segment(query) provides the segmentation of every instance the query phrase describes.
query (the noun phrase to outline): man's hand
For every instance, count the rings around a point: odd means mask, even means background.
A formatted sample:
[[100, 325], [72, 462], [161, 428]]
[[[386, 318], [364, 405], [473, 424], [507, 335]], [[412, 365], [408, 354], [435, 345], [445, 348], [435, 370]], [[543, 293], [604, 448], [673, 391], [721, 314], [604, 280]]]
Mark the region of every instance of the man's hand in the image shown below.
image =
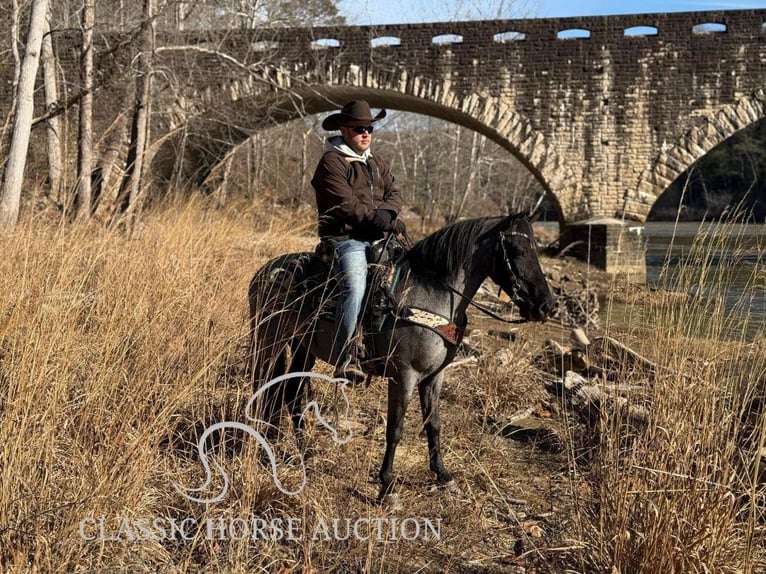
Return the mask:
[[391, 231], [392, 227], [392, 222], [393, 216], [392, 212], [386, 209], [376, 209], [371, 214], [370, 221], [373, 226], [383, 231]]
[[406, 225], [401, 219], [397, 219], [393, 222], [391, 230], [394, 234], [399, 235], [406, 234]]

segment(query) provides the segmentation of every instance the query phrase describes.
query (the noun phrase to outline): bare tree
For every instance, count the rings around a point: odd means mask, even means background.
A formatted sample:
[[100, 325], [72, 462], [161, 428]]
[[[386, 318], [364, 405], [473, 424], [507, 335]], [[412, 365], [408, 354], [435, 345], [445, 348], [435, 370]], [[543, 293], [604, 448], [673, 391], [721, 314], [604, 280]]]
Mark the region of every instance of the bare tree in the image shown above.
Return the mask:
[[294, 199], [296, 205], [300, 203], [302, 199], [304, 190], [308, 188], [309, 186], [308, 178], [310, 174], [309, 159], [309, 144], [311, 141], [311, 136], [315, 135], [315, 130], [314, 126], [312, 126], [303, 132], [303, 138], [301, 152], [301, 161], [300, 170], [301, 178], [299, 186]]
[[[46, 138], [48, 165], [48, 174], [50, 195], [58, 204], [61, 200], [63, 170], [62, 147], [62, 124], [60, 116], [56, 115], [49, 118], [46, 122]], [[46, 32], [43, 38], [41, 61], [43, 69], [44, 93], [46, 109], [51, 109], [57, 105], [59, 100], [56, 66], [56, 61], [51, 38], [51, 12], [49, 8], [46, 18]]]
[[458, 160], [459, 157], [462, 131], [462, 127], [458, 125], [455, 130], [453, 153], [456, 161], [453, 164], [453, 171], [452, 175], [450, 199], [449, 204], [445, 218], [445, 223], [451, 223], [456, 220], [457, 216], [455, 209], [456, 195], [457, 197], [458, 180], [461, 174], [463, 167]]
[[483, 136], [480, 140], [480, 134], [474, 130], [472, 137], [472, 141], [470, 154], [469, 169], [460, 202], [455, 211], [454, 215], [454, 219], [459, 218], [463, 212], [467, 200], [473, 191], [475, 179], [481, 167], [480, 160], [483, 155], [485, 144], [487, 140]]
[[48, 8], [48, 0], [33, 0], [24, 56], [15, 97], [17, 104], [14, 119], [8, 158], [0, 191], [0, 232], [9, 232], [14, 228], [18, 220], [21, 193], [34, 109], [34, 85], [39, 63], [43, 36], [46, 26], [46, 16]]
[[77, 217], [82, 218], [90, 217], [92, 205], [91, 175], [93, 159], [93, 128], [92, 124], [94, 60], [93, 55], [93, 30], [95, 18], [95, 0], [85, 0], [83, 5], [82, 22], [81, 74], [83, 95], [80, 105], [80, 111], [78, 135], [78, 180], [75, 199], [75, 213]]
[[154, 18], [156, 11], [156, 0], [144, 0], [143, 16], [144, 22], [144, 28], [142, 33], [141, 50], [138, 59], [138, 67], [136, 81], [136, 98], [133, 116], [125, 175], [120, 191], [120, 213], [136, 209], [140, 195], [145, 158], [148, 145], [149, 131], [149, 122], [152, 82], [152, 65], [155, 46], [155, 29]]
[[252, 28], [260, 25], [277, 26], [324, 25], [335, 25], [344, 23], [344, 17], [340, 14], [335, 0], [197, 0], [193, 2], [180, 0], [173, 4], [172, 9], [166, 10], [162, 21], [179, 30], [222, 28]]
[[107, 129], [97, 147], [98, 151], [95, 167], [93, 171], [93, 210], [98, 218], [101, 214], [107, 218], [114, 212], [120, 185], [123, 155], [128, 144], [129, 122], [131, 114], [131, 106], [134, 101], [134, 83], [129, 83], [120, 101], [118, 108], [120, 112], [117, 117]]
[[[20, 39], [19, 24], [21, 9], [17, 0], [13, 0], [13, 10], [11, 18], [10, 31], [10, 50], [14, 64], [13, 68], [14, 72], [12, 88], [15, 94], [18, 88], [19, 78], [21, 68], [21, 56], [19, 52]], [[4, 123], [2, 132], [0, 135], [0, 150], [4, 151], [8, 135], [16, 109], [16, 100], [14, 97]]]

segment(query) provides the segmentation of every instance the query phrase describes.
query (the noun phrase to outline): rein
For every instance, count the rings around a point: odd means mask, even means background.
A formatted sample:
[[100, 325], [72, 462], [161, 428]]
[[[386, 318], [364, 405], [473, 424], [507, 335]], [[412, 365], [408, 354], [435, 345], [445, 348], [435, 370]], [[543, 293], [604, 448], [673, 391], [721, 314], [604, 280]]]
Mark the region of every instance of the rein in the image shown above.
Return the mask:
[[[511, 265], [506, 248], [504, 240], [506, 236], [518, 236], [526, 238], [531, 242], [532, 240], [528, 234], [514, 231], [503, 232], [500, 232], [500, 245], [503, 251], [503, 259], [505, 263], [512, 281], [512, 288], [511, 299], [515, 302], [519, 288], [518, 278]], [[474, 307], [486, 315], [494, 319], [507, 324], [520, 324], [528, 321], [524, 319], [515, 319], [511, 320], [501, 317], [486, 307], [473, 300], [473, 298], [467, 296], [445, 282], [441, 282], [445, 288], [468, 302], [468, 304]]]
[[[393, 314], [399, 318], [429, 328], [441, 336], [448, 342], [454, 345], [458, 345], [464, 333], [464, 326], [460, 326], [454, 323], [449, 319], [441, 317], [429, 311], [410, 307], [406, 307], [406, 314], [401, 315]], [[516, 303], [520, 287], [518, 278], [512, 267], [505, 244], [505, 237], [510, 236], [517, 236], [525, 238], [532, 243], [532, 239], [528, 234], [514, 231], [501, 231], [499, 235], [499, 242], [503, 252], [503, 258], [512, 282], [511, 289], [511, 299]], [[478, 303], [472, 298], [459, 291], [444, 281], [440, 281], [443, 287], [459, 297], [484, 314], [495, 320], [508, 324], [520, 324], [528, 321], [525, 319], [507, 319], [500, 316], [485, 306]], [[387, 297], [395, 309], [398, 305], [398, 302], [392, 291], [398, 281], [398, 274], [399, 268], [397, 264], [394, 282], [384, 290]], [[404, 237], [406, 244], [412, 245], [410, 238], [405, 233]], [[497, 244], [494, 251], [497, 253]]]
[[509, 324], [519, 324], [527, 322], [525, 319], [514, 319], [512, 320], [506, 319], [498, 315], [486, 307], [473, 300], [473, 298], [468, 297], [456, 289], [446, 283], [442, 283], [442, 285], [452, 292], [468, 302], [468, 304], [474, 307], [486, 315], [496, 320]]

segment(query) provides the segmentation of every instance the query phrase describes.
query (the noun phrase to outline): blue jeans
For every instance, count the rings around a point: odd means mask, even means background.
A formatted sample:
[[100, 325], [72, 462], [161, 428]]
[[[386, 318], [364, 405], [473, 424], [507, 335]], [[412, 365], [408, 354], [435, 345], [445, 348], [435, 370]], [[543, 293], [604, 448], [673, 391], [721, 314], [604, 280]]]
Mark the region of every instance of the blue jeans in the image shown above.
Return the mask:
[[337, 242], [333, 267], [333, 272], [339, 279], [340, 293], [336, 310], [336, 334], [333, 346], [332, 359], [336, 365], [342, 360], [346, 358], [349, 344], [354, 335], [366, 288], [367, 266], [367, 249], [369, 243], [352, 239]]

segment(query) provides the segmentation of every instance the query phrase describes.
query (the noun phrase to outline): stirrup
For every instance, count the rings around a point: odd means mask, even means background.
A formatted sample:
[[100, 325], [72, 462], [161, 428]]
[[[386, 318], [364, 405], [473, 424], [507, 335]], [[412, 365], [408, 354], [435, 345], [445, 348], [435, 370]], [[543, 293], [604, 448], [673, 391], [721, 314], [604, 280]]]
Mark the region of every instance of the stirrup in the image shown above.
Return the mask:
[[334, 375], [335, 378], [342, 378], [348, 380], [353, 385], [358, 385], [364, 382], [366, 378], [366, 375], [360, 366], [358, 361], [350, 357], [349, 357], [335, 370]]

